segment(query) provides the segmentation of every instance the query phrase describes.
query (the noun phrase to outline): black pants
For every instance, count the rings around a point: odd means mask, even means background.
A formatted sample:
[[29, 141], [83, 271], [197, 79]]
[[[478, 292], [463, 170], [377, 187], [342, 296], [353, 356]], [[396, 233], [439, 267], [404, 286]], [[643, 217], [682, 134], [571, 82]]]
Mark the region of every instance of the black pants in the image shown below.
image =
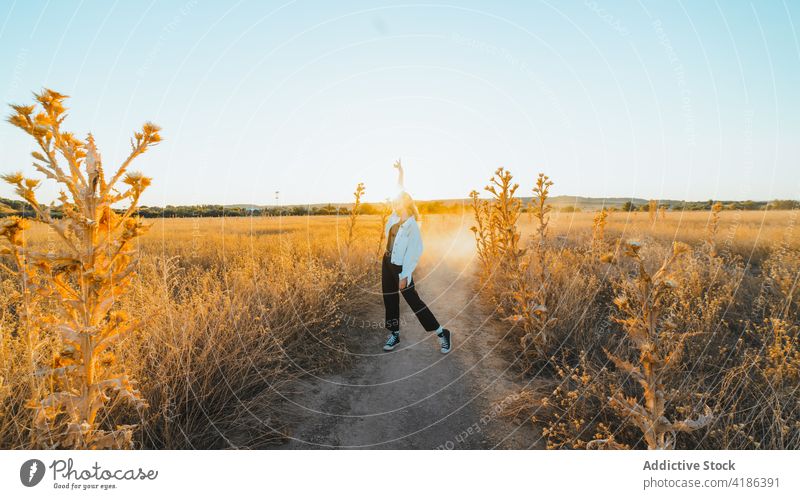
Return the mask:
[[414, 281], [404, 289], [399, 290], [399, 275], [403, 266], [392, 264], [388, 255], [384, 255], [382, 259], [382, 287], [383, 297], [386, 313], [386, 328], [390, 331], [399, 331], [399, 294], [401, 294], [409, 305], [426, 331], [436, 331], [440, 325], [428, 307], [421, 299], [416, 291]]

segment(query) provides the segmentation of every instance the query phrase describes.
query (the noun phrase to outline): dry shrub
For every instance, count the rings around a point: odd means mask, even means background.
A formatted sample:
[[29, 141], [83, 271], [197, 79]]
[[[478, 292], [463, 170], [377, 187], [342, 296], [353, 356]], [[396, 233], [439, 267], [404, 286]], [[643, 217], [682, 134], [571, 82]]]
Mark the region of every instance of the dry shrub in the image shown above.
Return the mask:
[[344, 291], [352, 283], [338, 275], [336, 268], [311, 256], [301, 256], [294, 252], [276, 254], [268, 252], [257, 258], [233, 257], [227, 264], [231, 270], [224, 269], [221, 261], [207, 262], [207, 269], [156, 256], [146, 261], [132, 307], [145, 311], [148, 319], [140, 341], [131, 344], [130, 356], [142, 381], [144, 395], [153, 409], [144, 423], [141, 437], [145, 446], [153, 448], [196, 448], [261, 447], [280, 438], [279, 432], [287, 423], [273, 407], [280, 401], [280, 392], [292, 378], [304, 372], [341, 367], [346, 359], [343, 337], [336, 329], [339, 324]]
[[[633, 212], [610, 219], [605, 213], [564, 215], [546, 228], [555, 235], [544, 251], [547, 311], [559, 320], [549, 328], [550, 344], [532, 355], [526, 344], [518, 345], [521, 370], [552, 381], [552, 388], [544, 395], [532, 391], [517, 395], [508, 411], [511, 416], [527, 415], [541, 430], [549, 448], [641, 448], [652, 447], [697, 448], [800, 448], [800, 399], [796, 390], [800, 347], [798, 329], [800, 259], [799, 242], [789, 227], [795, 215], [737, 212], [726, 218], [717, 203], [708, 213], [684, 214], [656, 221]], [[494, 203], [474, 198], [477, 242], [485, 276], [487, 262], [502, 266], [494, 235], [487, 225]], [[537, 290], [542, 276], [530, 268], [523, 268], [518, 280], [497, 281], [484, 289], [491, 302], [526, 285]], [[678, 236], [690, 242], [690, 247], [680, 246], [680, 265], [670, 264], [669, 271], [651, 273], [645, 269], [657, 269], [673, 252], [672, 243]], [[535, 220], [532, 226], [516, 225], [522, 239], [527, 230], [533, 240], [520, 249], [536, 252], [541, 223]], [[641, 241], [631, 258], [623, 258], [624, 241], [633, 237]], [[641, 330], [650, 332], [630, 342]], [[724, 229], [726, 241], [718, 243]], [[613, 301], [622, 294], [626, 301]], [[663, 290], [654, 295], [654, 286]]]
[[[3, 221], [1, 234], [6, 241], [6, 252], [12, 255], [21, 290], [20, 329], [28, 359], [30, 383], [28, 407], [33, 410], [32, 446], [51, 448], [131, 448], [134, 424], [109, 424], [103, 416], [119, 404], [128, 403], [140, 410], [146, 406], [134, 383], [116, 357], [116, 344], [138, 326], [117, 304], [127, 291], [135, 272], [132, 243], [145, 229], [134, 215], [140, 195], [150, 185], [150, 178], [127, 170], [131, 162], [161, 140], [157, 126], [147, 122], [131, 141], [131, 152], [114, 174], [107, 178], [91, 134], [83, 142], [61, 128], [65, 117], [64, 96], [47, 88], [34, 96], [40, 107], [13, 105], [14, 113], [7, 120], [33, 138], [40, 150], [32, 153], [35, 169], [61, 186], [60, 202], [61, 218], [56, 218], [49, 207], [40, 204], [35, 193], [40, 181], [23, 177], [20, 173], [4, 175], [3, 179], [16, 187], [16, 193], [31, 206], [38, 221], [45, 224], [58, 235], [61, 244], [48, 252], [28, 246], [23, 235], [30, 222], [14, 216]], [[36, 354], [45, 340], [41, 338], [43, 331], [57, 335], [58, 352], [41, 364]], [[117, 212], [114, 207], [123, 202], [130, 204]]]
[[550, 314], [559, 319], [550, 323], [550, 339], [543, 358], [570, 356], [575, 359], [579, 353], [598, 345], [597, 331], [602, 328], [606, 321], [607, 306], [605, 300], [610, 297], [613, 291], [609, 280], [609, 264], [586, 265], [591, 259], [586, 252], [570, 248], [561, 248], [549, 250], [545, 260], [548, 271], [546, 300], [550, 307]]
[[473, 190], [470, 194], [475, 223], [471, 228], [475, 238], [477, 253], [479, 261], [481, 265], [481, 272], [479, 276], [483, 285], [490, 285], [491, 282], [489, 278], [492, 274], [496, 259], [498, 247], [495, 241], [496, 236], [495, 232], [490, 224], [493, 210], [492, 204], [487, 200], [481, 199], [478, 191]]
[[148, 316], [141, 339], [130, 343], [130, 358], [145, 359], [137, 368], [143, 394], [151, 406], [139, 435], [143, 446], [151, 448], [260, 448], [278, 442], [294, 422], [283, 408], [283, 395], [297, 376], [339, 370], [348, 364], [343, 319], [358, 312], [366, 293], [357, 293], [375, 268], [374, 245], [380, 232], [373, 222], [358, 223], [350, 249], [343, 243], [337, 252], [341, 232], [339, 222], [347, 217], [317, 217], [310, 219], [262, 219], [225, 221], [225, 233], [220, 233], [213, 220], [205, 221], [204, 245], [191, 253], [186, 251], [191, 233], [186, 222], [168, 222], [173, 227], [167, 240], [143, 239], [141, 280], [128, 306]]
[[4, 449], [28, 448], [34, 441], [34, 434], [30, 431], [32, 416], [31, 410], [26, 407], [26, 402], [39, 392], [37, 379], [31, 375], [40, 358], [45, 358], [48, 353], [46, 348], [32, 349], [19, 318], [22, 300], [20, 281], [15, 278], [0, 280], [0, 442]]
[[581, 449], [589, 447], [618, 448], [626, 448], [627, 445], [616, 440], [634, 440], [633, 430], [625, 429], [619, 416], [605, 401], [608, 395], [608, 387], [618, 386], [618, 378], [604, 367], [596, 368], [582, 352], [573, 367], [572, 362], [551, 360], [556, 378], [548, 393], [541, 397], [524, 399], [526, 407], [518, 406], [517, 411], [522, 412], [535, 408], [530, 417], [532, 422], [540, 427], [548, 449]]
[[536, 224], [536, 235], [535, 240], [536, 254], [536, 258], [539, 263], [541, 280], [545, 282], [547, 275], [547, 270], [544, 263], [547, 239], [548, 226], [550, 221], [550, 214], [552, 207], [548, 204], [549, 190], [553, 183], [545, 174], [539, 172], [533, 191], [534, 195], [531, 200], [531, 211]]
[[693, 419], [673, 420], [667, 417], [667, 406], [675, 387], [666, 384], [669, 377], [679, 366], [686, 338], [693, 333], [678, 330], [668, 314], [673, 297], [671, 290], [679, 286], [671, 274], [678, 259], [690, 250], [684, 243], [674, 243], [672, 253], [655, 273], [648, 272], [639, 253], [641, 246], [638, 242], [628, 242], [626, 246], [626, 255], [634, 260], [638, 268], [635, 277], [623, 279], [619, 285], [619, 292], [614, 302], [620, 313], [613, 320], [621, 325], [627, 337], [638, 353], [638, 360], [634, 362], [605, 350], [606, 354], [619, 370], [640, 385], [642, 392], [640, 397], [626, 395], [620, 390], [609, 398], [609, 405], [624, 418], [628, 419], [642, 431], [648, 449], [674, 449], [676, 432], [695, 432], [711, 423], [713, 416], [707, 407], [703, 415]]
[[491, 200], [481, 200], [477, 191], [471, 192], [476, 224], [470, 228], [475, 236], [479, 258], [483, 265], [480, 275], [481, 283], [502, 314], [509, 314], [513, 306], [513, 284], [506, 285], [525, 263], [525, 250], [520, 247], [520, 236], [517, 225], [521, 210], [521, 201], [514, 195], [520, 185], [513, 183], [513, 174], [500, 167], [492, 177], [489, 184], [483, 189], [491, 195]]
[[721, 422], [714, 427], [703, 444], [711, 447], [738, 448], [800, 449], [800, 405], [797, 391], [800, 362], [800, 345], [797, 325], [773, 318], [756, 325], [748, 325], [743, 341], [734, 351], [739, 361], [723, 373], [722, 380], [714, 387], [719, 389], [718, 404], [721, 410]]
[[533, 251], [521, 245], [518, 224], [522, 203], [515, 195], [519, 185], [513, 182], [512, 173], [500, 167], [484, 190], [491, 194], [491, 200], [480, 200], [476, 191], [471, 193], [476, 224], [471, 229], [475, 235], [479, 258], [482, 263], [481, 280], [487, 295], [492, 299], [502, 317], [514, 325], [514, 337], [519, 343], [529, 367], [533, 367], [539, 359], [546, 358], [548, 346], [552, 344], [551, 330], [556, 321], [548, 308], [548, 288], [549, 274], [548, 270], [547, 229], [551, 207], [547, 203], [550, 188], [553, 184], [545, 174], [539, 174], [531, 203], [533, 217], [538, 222]]

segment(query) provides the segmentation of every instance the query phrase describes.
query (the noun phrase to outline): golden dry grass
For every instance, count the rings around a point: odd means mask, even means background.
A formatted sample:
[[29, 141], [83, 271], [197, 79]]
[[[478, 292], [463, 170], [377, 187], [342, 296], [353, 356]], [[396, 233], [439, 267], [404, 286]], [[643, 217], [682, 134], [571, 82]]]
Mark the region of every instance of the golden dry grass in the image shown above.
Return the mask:
[[[723, 249], [729, 249], [746, 258], [749, 256], [757, 260], [763, 259], [775, 245], [784, 242], [791, 247], [800, 249], [800, 214], [790, 211], [722, 211], [720, 223], [716, 238], [717, 244]], [[712, 213], [699, 211], [670, 211], [665, 213], [665, 219], [658, 218], [653, 224], [647, 212], [626, 212], [616, 211], [608, 213], [606, 237], [610, 239], [632, 239], [651, 238], [660, 242], [681, 241], [692, 244], [704, 241], [708, 224]], [[571, 213], [553, 211], [551, 215], [550, 230], [552, 234], [572, 242], [582, 241], [591, 235], [592, 223], [597, 212], [585, 212]], [[523, 235], [530, 235], [536, 230], [528, 214], [521, 216], [520, 229]]]
[[[610, 212], [605, 220], [596, 213], [551, 213], [550, 218], [522, 214], [518, 224], [505, 196], [492, 193], [497, 200], [477, 209], [476, 236], [480, 257], [482, 290], [511, 330], [510, 337], [518, 349], [518, 363], [525, 373], [551, 382], [546, 390], [522, 393], [506, 411], [515, 418], [524, 413], [540, 428], [549, 448], [800, 448], [800, 398], [796, 390], [800, 365], [800, 300], [796, 289], [800, 275], [800, 241], [796, 228], [798, 212], [735, 212], [729, 211], [649, 213]], [[521, 232], [519, 250], [505, 247], [504, 237]], [[518, 272], [508, 273], [508, 261]]]
[[[373, 287], [382, 226], [380, 216], [361, 216], [355, 228], [355, 242], [348, 258], [349, 218], [321, 217], [174, 219], [147, 220], [150, 230], [138, 240], [139, 274], [121, 308], [144, 321], [142, 329], [119, 345], [119, 360], [136, 379], [149, 406], [133, 439], [139, 448], [218, 448], [265, 445], [280, 437], [278, 431], [290, 424], [277, 410], [277, 389], [308, 370], [338, 370], [346, 364], [341, 318], [363, 306], [364, 294], [351, 291]], [[708, 431], [678, 438], [677, 447], [797, 447], [797, 397], [786, 389], [798, 378], [796, 320], [771, 321], [767, 310], [790, 292], [796, 277], [798, 241], [794, 212], [722, 212], [717, 238], [725, 260], [715, 268], [703, 255], [708, 212], [671, 213], [651, 224], [647, 213], [610, 213], [604, 235], [605, 249], [612, 252], [618, 237], [642, 240], [645, 263], [654, 270], [675, 239], [692, 245], [692, 253], [681, 277], [683, 286], [670, 310], [682, 329], [702, 329], [711, 333], [688, 343], [681, 368], [670, 378], [683, 394], [669, 398], [667, 416], [691, 416], [700, 403], [707, 403], [719, 416]], [[620, 329], [609, 320], [617, 280], [633, 275], [629, 264], [608, 265], [592, 258], [592, 223], [596, 213], [550, 213], [547, 260], [553, 316], [557, 318], [548, 359], [538, 353], [524, 361], [531, 374], [554, 379], [551, 392], [517, 398], [530, 406], [511, 410], [527, 412], [544, 428], [551, 447], [585, 446], [589, 441], [606, 441], [608, 445], [642, 446], [643, 439], [636, 427], [614, 412], [606, 399], [620, 389], [631, 397], [638, 394], [601, 351], [604, 346], [618, 356], [634, 359]], [[5, 277], [0, 308], [1, 353], [0, 362], [0, 438], [3, 448], [27, 448], [30, 419], [19, 385], [25, 382], [17, 310], [17, 282]], [[440, 244], [445, 258], [475, 259], [474, 242], [468, 234], [472, 213], [426, 216], [423, 225], [427, 248]], [[30, 244], [55, 248], [59, 240], [41, 224], [34, 224], [28, 235]], [[126, 408], [117, 406], [100, 416], [111, 424], [132, 419]], [[522, 212], [518, 223], [523, 246], [537, 228]], [[533, 268], [528, 277], [536, 280], [539, 268]], [[462, 234], [451, 240], [436, 234]]]
[[[344, 251], [348, 236], [347, 218], [340, 217], [243, 219], [155, 219], [147, 235], [139, 239], [138, 275], [120, 308], [143, 322], [138, 331], [121, 343], [117, 351], [121, 363], [136, 381], [148, 405], [134, 439], [139, 448], [220, 448], [264, 445], [277, 438], [287, 422], [271, 406], [279, 398], [276, 389], [303, 372], [341, 368], [346, 360], [340, 323], [344, 313], [357, 306], [361, 297], [349, 291], [363, 284], [366, 273], [376, 264], [375, 251], [381, 233], [377, 219], [359, 222], [349, 254]], [[0, 313], [0, 398], [0, 440], [4, 449], [29, 447], [30, 411], [24, 407], [24, 391], [20, 388], [28, 377], [19, 356], [25, 349], [19, 338], [17, 281], [5, 275]], [[39, 247], [58, 246], [58, 241], [43, 224], [30, 228], [28, 244]], [[114, 407], [100, 414], [100, 424], [114, 424], [137, 416], [124, 407]]]

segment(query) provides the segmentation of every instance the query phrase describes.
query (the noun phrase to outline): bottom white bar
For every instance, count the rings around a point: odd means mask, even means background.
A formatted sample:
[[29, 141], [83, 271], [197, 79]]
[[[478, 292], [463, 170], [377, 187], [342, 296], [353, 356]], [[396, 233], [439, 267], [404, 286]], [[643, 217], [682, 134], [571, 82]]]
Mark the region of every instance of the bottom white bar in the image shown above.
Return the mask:
[[235, 494], [308, 497], [314, 495], [357, 497], [429, 497], [433, 494], [497, 497], [510, 494], [540, 497], [548, 493], [569, 494], [563, 497], [676, 497], [754, 497], [800, 497], [798, 470], [800, 451], [682, 451], [660, 452], [630, 451], [317, 451], [0, 451], [0, 489], [3, 497], [21, 498], [101, 496], [119, 498], [163, 497], [167, 494]]

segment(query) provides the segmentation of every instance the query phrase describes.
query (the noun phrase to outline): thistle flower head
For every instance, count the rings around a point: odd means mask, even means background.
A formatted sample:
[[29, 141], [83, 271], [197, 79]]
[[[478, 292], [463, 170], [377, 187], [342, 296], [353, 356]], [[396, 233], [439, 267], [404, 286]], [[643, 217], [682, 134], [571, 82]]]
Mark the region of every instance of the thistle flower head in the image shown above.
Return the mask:
[[153, 144], [160, 142], [161, 138], [159, 133], [161, 129], [160, 127], [151, 122], [146, 122], [142, 127], [142, 133], [143, 137], [148, 143]]
[[152, 179], [149, 177], [144, 176], [141, 172], [129, 172], [124, 176], [123, 183], [129, 185], [133, 189], [140, 192], [150, 186]]
[[640, 242], [634, 240], [630, 240], [625, 243], [625, 252], [626, 256], [633, 257], [639, 257], [639, 252], [642, 246]]
[[30, 115], [34, 111], [35, 106], [31, 105], [27, 105], [27, 106], [11, 104], [10, 107], [14, 110], [17, 115], [26, 116]]
[[13, 172], [15, 173], [5, 174], [0, 176], [0, 180], [1, 179], [10, 184], [15, 185], [19, 185], [25, 180], [21, 172]]
[[0, 221], [0, 237], [3, 237], [7, 239], [12, 246], [21, 246], [23, 243], [22, 235], [24, 230], [28, 229], [31, 226], [29, 221], [18, 216], [11, 216]]
[[689, 252], [690, 248], [687, 244], [682, 242], [676, 241], [677, 242], [673, 242], [673, 254], [677, 256], [678, 255], [684, 254]]

